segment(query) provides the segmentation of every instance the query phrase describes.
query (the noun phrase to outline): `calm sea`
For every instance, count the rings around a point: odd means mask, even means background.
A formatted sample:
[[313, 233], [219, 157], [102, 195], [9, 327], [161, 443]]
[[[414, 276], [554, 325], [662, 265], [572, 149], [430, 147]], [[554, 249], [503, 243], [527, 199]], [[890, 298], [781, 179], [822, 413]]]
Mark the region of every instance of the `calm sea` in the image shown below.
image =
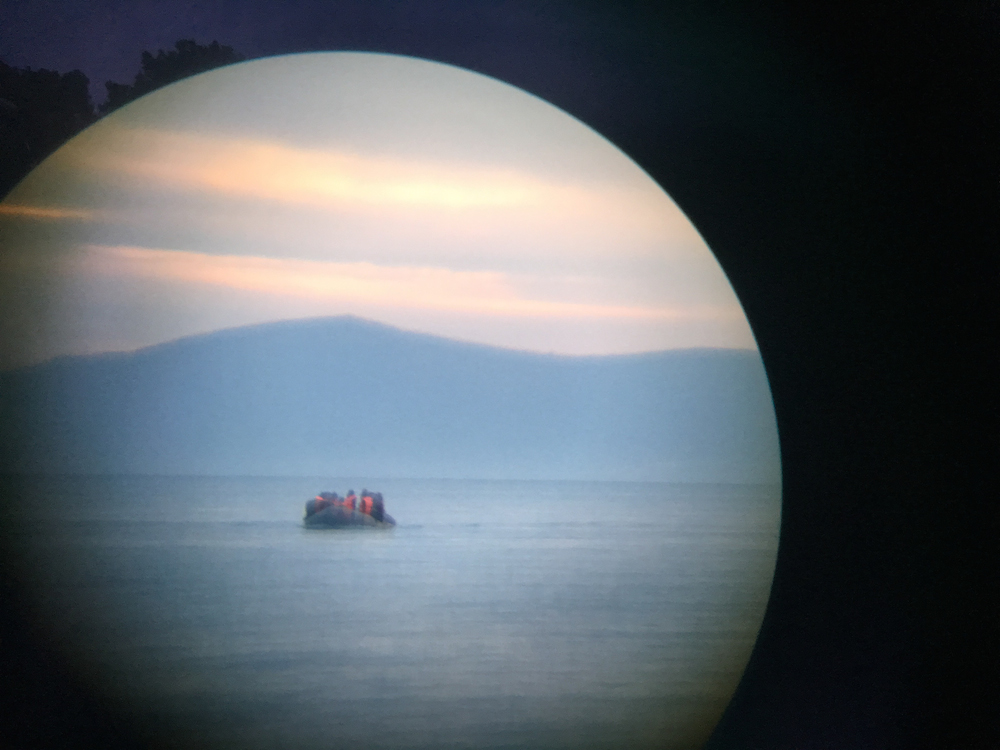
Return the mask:
[[[31, 591], [39, 625], [96, 693], [135, 723], [155, 747], [175, 748], [693, 748], [705, 740], [726, 705], [749, 656], [768, 597], [780, 523], [780, 487], [762, 486], [288, 478], [7, 478], [1, 530], [13, 573]], [[399, 526], [392, 530], [306, 530], [301, 523], [303, 502], [320, 490], [360, 489], [380, 490]]]

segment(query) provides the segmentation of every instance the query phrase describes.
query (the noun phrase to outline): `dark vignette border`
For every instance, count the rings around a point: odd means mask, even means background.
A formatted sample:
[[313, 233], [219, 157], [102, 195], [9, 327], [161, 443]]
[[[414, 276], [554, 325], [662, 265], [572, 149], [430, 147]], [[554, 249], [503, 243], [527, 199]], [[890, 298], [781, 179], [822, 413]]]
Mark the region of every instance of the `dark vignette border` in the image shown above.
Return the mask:
[[[295, 13], [212, 6], [203, 12], [214, 28], [238, 30], [276, 13], [281, 31], [258, 37], [248, 57], [322, 49], [354, 49], [415, 55], [467, 67], [515, 84], [563, 108], [615, 142], [668, 191], [705, 236], [738, 293], [757, 337], [772, 386], [782, 445], [784, 501], [781, 546], [768, 613], [744, 678], [709, 748], [984, 748], [997, 746], [996, 630], [985, 580], [994, 565], [995, 513], [988, 504], [987, 468], [995, 462], [995, 396], [992, 392], [996, 234], [996, 107], [999, 13], [989, 3], [868, 3], [806, 4], [526, 2], [380, 2], [302, 3]], [[17, 590], [4, 584], [0, 633], [2, 744], [13, 747], [133, 747], [132, 730], [93, 702], [18, 617]]]

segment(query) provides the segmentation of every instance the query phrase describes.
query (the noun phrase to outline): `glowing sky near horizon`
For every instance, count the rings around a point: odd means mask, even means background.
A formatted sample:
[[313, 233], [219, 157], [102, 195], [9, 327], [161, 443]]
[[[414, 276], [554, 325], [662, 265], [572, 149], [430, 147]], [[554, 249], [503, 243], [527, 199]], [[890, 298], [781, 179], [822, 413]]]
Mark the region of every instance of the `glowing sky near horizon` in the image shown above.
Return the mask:
[[349, 313], [418, 331], [507, 347], [572, 354], [624, 353], [697, 346], [755, 348], [749, 325], [725, 276], [699, 234], [664, 191], [612, 144], [567, 114], [516, 88], [467, 70], [405, 57], [360, 53], [316, 53], [258, 60], [202, 74], [155, 92], [106, 117], [58, 150], [0, 203], [0, 366], [7, 367], [65, 354], [132, 349], [196, 333], [274, 320]]

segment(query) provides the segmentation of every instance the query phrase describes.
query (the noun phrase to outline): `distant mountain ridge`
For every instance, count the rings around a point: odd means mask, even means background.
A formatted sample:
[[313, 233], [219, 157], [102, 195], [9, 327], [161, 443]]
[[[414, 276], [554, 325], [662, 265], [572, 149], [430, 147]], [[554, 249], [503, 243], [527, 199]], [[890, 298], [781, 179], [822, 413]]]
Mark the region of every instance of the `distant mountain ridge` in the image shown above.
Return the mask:
[[0, 374], [0, 470], [8, 472], [423, 477], [754, 482], [779, 482], [778, 444], [769, 389], [759, 354], [749, 350], [694, 349], [630, 355], [576, 357], [532, 353], [466, 343], [345, 316], [262, 324], [189, 337], [132, 352], [68, 357]]

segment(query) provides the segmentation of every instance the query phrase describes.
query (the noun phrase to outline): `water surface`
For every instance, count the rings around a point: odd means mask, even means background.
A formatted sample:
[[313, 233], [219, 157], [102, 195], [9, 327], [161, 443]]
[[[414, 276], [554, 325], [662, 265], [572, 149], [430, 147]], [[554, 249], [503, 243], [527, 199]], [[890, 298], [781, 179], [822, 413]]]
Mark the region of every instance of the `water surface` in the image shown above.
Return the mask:
[[[97, 693], [134, 721], [155, 746], [167, 748], [691, 748], [704, 741], [734, 690], [751, 650], [769, 593], [780, 515], [779, 486], [307, 478], [51, 477], [5, 479], [2, 530], [10, 571], [28, 587], [39, 626]], [[320, 490], [360, 490], [363, 484], [383, 492], [395, 530], [306, 530], [301, 523], [303, 502]]]

